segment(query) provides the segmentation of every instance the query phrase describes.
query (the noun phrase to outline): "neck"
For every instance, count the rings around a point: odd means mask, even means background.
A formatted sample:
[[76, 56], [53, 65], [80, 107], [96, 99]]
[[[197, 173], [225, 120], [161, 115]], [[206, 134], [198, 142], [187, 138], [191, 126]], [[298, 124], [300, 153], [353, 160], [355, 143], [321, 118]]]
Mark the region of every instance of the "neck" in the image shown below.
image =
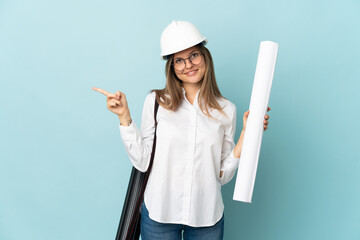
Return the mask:
[[200, 84], [183, 84], [183, 88], [184, 88], [186, 92], [185, 95], [188, 100], [192, 105], [194, 101], [198, 90], [200, 89]]
[[192, 96], [196, 97], [195, 96], [197, 92], [200, 88], [200, 84], [183, 84], [183, 88], [185, 89], [186, 93], [186, 95]]

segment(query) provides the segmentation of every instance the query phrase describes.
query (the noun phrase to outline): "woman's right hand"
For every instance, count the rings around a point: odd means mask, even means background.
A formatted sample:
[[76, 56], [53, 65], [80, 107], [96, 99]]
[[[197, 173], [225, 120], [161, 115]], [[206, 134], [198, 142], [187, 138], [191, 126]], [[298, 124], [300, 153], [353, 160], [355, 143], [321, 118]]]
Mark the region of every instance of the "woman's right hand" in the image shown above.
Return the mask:
[[117, 91], [116, 94], [110, 93], [104, 90], [99, 88], [93, 87], [92, 89], [105, 95], [106, 97], [107, 95], [107, 108], [112, 112], [118, 115], [119, 119], [120, 118], [127, 116], [130, 116], [130, 112], [128, 106], [125, 94], [123, 92]]

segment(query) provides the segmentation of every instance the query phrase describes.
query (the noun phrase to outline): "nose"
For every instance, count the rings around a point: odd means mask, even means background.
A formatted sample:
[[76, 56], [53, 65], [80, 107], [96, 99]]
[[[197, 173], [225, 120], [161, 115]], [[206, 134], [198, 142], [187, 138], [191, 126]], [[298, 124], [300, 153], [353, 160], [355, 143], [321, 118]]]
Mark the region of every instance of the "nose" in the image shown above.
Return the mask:
[[[191, 61], [189, 60], [191, 59], [185, 59], [185, 67], [187, 68], [191, 68], [193, 65]], [[188, 62], [190, 64], [187, 64], [187, 60]]]

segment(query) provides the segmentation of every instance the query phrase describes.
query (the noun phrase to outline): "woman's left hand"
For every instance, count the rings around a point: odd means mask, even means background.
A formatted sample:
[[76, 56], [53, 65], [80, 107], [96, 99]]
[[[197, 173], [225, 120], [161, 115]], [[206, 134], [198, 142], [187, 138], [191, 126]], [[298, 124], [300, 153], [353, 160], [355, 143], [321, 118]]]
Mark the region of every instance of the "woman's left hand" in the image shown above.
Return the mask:
[[[264, 130], [265, 132], [268, 128], [268, 124], [269, 124], [268, 120], [270, 117], [267, 113], [264, 118]], [[270, 106], [269, 108], [268, 106], [267, 112], [271, 110]]]
[[[248, 115], [249, 117], [249, 110], [245, 112], [243, 118], [243, 130], [244, 132], [246, 126]], [[268, 124], [269, 124], [268, 120], [270, 117], [267, 113], [264, 118], [264, 131], [268, 129]], [[267, 111], [270, 111], [271, 109], [269, 106]]]

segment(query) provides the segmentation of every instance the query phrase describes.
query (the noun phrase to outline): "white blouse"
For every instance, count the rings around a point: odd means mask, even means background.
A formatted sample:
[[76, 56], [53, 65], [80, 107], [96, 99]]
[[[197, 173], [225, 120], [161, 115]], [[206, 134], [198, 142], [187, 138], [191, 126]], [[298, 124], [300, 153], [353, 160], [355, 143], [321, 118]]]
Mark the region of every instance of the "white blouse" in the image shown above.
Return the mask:
[[[188, 101], [185, 95], [185, 89], [182, 88], [184, 97], [177, 111], [168, 111], [160, 105], [157, 114], [157, 141], [153, 165], [144, 195], [145, 204], [148, 209], [150, 218], [158, 222], [182, 224], [197, 227], [212, 226], [222, 217], [224, 208], [221, 191], [221, 187], [232, 179], [238, 166], [240, 159], [233, 156], [234, 145], [234, 135], [236, 127], [236, 106], [228, 100], [221, 98], [218, 102], [228, 117], [224, 116], [217, 110], [211, 110], [210, 114], [218, 120], [211, 119], [202, 113], [198, 104], [198, 91], [193, 105]], [[129, 157], [134, 167], [141, 171], [146, 171], [150, 161], [154, 134], [154, 115], [155, 91], [146, 96], [142, 114], [141, 130], [139, 130], [133, 121], [130, 126], [119, 126], [122, 140]], [[220, 179], [220, 171], [223, 171], [223, 175]]]

